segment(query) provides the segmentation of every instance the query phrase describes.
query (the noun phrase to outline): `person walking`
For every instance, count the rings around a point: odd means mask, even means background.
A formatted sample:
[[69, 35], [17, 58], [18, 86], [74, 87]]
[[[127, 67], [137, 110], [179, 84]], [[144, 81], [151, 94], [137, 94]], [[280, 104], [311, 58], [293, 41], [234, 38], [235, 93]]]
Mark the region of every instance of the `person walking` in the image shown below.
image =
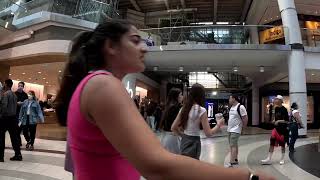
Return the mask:
[[167, 97], [167, 101], [163, 115], [161, 119], [160, 124], [159, 126], [162, 132], [161, 137], [161, 142], [164, 148], [171, 152], [176, 154], [180, 154], [180, 138], [171, 131], [171, 127], [180, 110], [183, 98], [181, 90], [177, 88], [171, 88], [169, 92]]
[[[196, 179], [207, 180], [215, 179], [220, 180], [224, 179], [233, 180], [252, 180], [256, 179], [265, 180], [274, 180], [273, 177], [243, 169], [228, 169], [196, 160], [183, 156], [173, 154], [164, 149], [158, 139], [142, 117], [121, 81], [126, 74], [142, 72], [145, 68], [144, 57], [147, 50], [143, 44], [137, 28], [128, 22], [121, 20], [109, 20], [98, 25], [94, 31], [80, 33], [73, 42], [68, 61], [63, 74], [60, 90], [56, 99], [56, 112], [61, 125], [67, 125], [70, 148], [74, 166], [75, 178], [81, 180], [111, 179], [116, 180], [139, 180], [141, 175], [147, 179], [153, 179], [192, 180]], [[206, 129], [210, 129], [206, 118]]]
[[289, 125], [289, 150], [291, 153], [295, 152], [295, 143], [299, 135], [298, 133], [298, 129], [302, 129], [305, 128], [301, 120], [301, 115], [298, 109], [298, 104], [294, 102], [291, 106], [291, 113]]
[[22, 161], [22, 158], [20, 146], [18, 135], [18, 123], [16, 119], [17, 99], [17, 98], [13, 91], [11, 90], [13, 85], [13, 81], [11, 79], [7, 79], [5, 82], [4, 87], [4, 92], [2, 96], [1, 101], [0, 130], [0, 162], [4, 162], [5, 138], [6, 131], [9, 131], [12, 146], [14, 150], [15, 154], [12, 158], [9, 159], [12, 161]]
[[234, 94], [229, 97], [229, 104], [231, 107], [229, 111], [228, 130], [227, 128], [228, 135], [228, 139], [230, 150], [230, 162], [224, 166], [227, 167], [232, 167], [236, 165], [239, 165], [238, 158], [239, 149], [238, 146], [238, 142], [242, 132], [243, 127], [247, 127], [248, 119], [247, 112], [245, 107], [239, 103], [240, 101], [239, 96], [235, 94]]
[[[28, 99], [28, 96], [26, 92], [24, 92], [25, 84], [24, 82], [19, 82], [18, 84], [18, 88], [16, 92], [15, 93], [16, 97], [17, 95], [17, 105], [16, 118], [18, 122], [19, 120], [19, 115], [21, 107], [24, 101]], [[22, 127], [20, 127], [22, 126], [18, 127], [18, 133], [19, 143], [21, 147], [22, 145], [21, 136], [20, 136], [22, 131]]]
[[201, 127], [202, 127], [206, 136], [209, 137], [218, 131], [223, 124], [223, 120], [217, 121], [217, 125], [211, 129], [210, 127], [206, 109], [204, 108], [205, 102], [205, 91], [204, 87], [200, 84], [194, 84], [191, 88], [190, 93], [188, 97], [181, 110], [177, 116], [171, 128], [174, 133], [182, 137], [181, 142], [180, 148], [181, 154], [198, 160], [200, 159], [201, 150], [200, 131]]
[[28, 99], [23, 102], [19, 115], [19, 124], [21, 124], [21, 125], [26, 142], [27, 140], [26, 149], [32, 151], [34, 150], [34, 145], [36, 133], [37, 124], [39, 123], [43, 123], [44, 121], [44, 117], [40, 106], [35, 95], [35, 91], [29, 91], [28, 94]]
[[264, 165], [269, 165], [271, 164], [272, 156], [274, 151], [274, 147], [279, 146], [277, 145], [281, 146], [282, 150], [282, 154], [280, 162], [280, 165], [282, 165], [286, 162], [284, 161], [285, 153], [285, 146], [287, 141], [288, 143], [288, 128], [287, 130], [288, 125], [289, 117], [287, 109], [283, 106], [283, 98], [281, 95], [277, 95], [274, 101], [274, 109], [272, 114], [273, 123], [275, 127], [272, 131], [270, 141], [269, 154], [267, 158], [263, 160], [260, 162]]

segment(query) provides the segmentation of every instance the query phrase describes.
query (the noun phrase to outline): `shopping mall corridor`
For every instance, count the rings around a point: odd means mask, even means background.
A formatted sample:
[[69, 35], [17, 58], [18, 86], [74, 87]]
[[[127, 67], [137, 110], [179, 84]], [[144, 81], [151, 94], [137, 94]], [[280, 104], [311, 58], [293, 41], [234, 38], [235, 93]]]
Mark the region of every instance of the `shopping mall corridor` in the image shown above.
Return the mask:
[[[0, 180], [72, 180], [72, 175], [64, 170], [64, 156], [66, 141], [55, 140], [36, 139], [35, 145], [35, 149], [33, 152], [22, 150], [24, 160], [21, 162], [12, 162], [8, 160], [13, 154], [10, 142], [9, 135], [7, 135], [6, 144], [7, 148], [5, 152], [5, 162], [0, 164]], [[254, 170], [260, 170], [274, 175], [281, 180], [315, 180], [320, 179], [319, 169], [310, 169], [303, 170], [301, 167], [305, 164], [294, 164], [287, 153], [286, 157], [286, 165], [280, 166], [278, 161], [280, 158], [280, 149], [277, 149], [273, 159], [273, 164], [270, 166], [264, 166], [260, 165], [260, 160], [266, 157], [268, 149], [268, 145], [269, 131], [256, 128], [250, 128], [245, 131], [239, 142], [240, 144], [239, 150], [240, 152], [239, 157], [240, 167], [238, 168], [245, 167]], [[201, 160], [204, 161], [222, 166], [227, 162], [229, 158], [227, 138], [225, 137], [226, 133], [221, 133], [212, 138], [202, 138], [202, 147]], [[303, 145], [317, 143], [319, 135], [318, 131], [314, 131], [310, 130], [307, 138], [299, 139], [296, 145], [298, 146], [296, 154], [304, 154], [305, 149]], [[320, 161], [313, 157], [314, 162], [307, 161], [309, 166]], [[304, 158], [310, 158], [311, 154], [309, 156], [305, 155]], [[65, 133], [65, 130], [61, 129], [61, 133]], [[299, 161], [300, 156], [295, 158]], [[59, 131], [55, 131], [57, 136]], [[300, 162], [304, 163], [303, 158]], [[314, 175], [307, 172], [308, 171], [314, 174]], [[309, 148], [308, 153], [311, 153]]]

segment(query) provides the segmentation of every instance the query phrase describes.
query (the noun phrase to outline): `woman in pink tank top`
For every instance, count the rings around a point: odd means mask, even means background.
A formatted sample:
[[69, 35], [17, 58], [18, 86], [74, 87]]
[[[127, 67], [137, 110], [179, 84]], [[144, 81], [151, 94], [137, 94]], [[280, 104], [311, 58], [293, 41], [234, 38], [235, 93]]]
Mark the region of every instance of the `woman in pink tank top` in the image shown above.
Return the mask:
[[[171, 179], [184, 180], [199, 179], [203, 180], [220, 179], [230, 179], [247, 180], [256, 176], [248, 170], [232, 169], [226, 169], [181, 156], [170, 153], [163, 148], [140, 114], [121, 81], [124, 76], [130, 73], [136, 73], [144, 71], [144, 57], [146, 50], [138, 31], [135, 27], [127, 22], [118, 20], [114, 20], [100, 24], [93, 32], [82, 32], [73, 42], [68, 62], [64, 71], [60, 88], [56, 101], [57, 116], [61, 124], [68, 126], [68, 141], [71, 152], [76, 180], [139, 180], [141, 175], [148, 179], [167, 180]], [[274, 179], [261, 174], [259, 179], [268, 180]]]

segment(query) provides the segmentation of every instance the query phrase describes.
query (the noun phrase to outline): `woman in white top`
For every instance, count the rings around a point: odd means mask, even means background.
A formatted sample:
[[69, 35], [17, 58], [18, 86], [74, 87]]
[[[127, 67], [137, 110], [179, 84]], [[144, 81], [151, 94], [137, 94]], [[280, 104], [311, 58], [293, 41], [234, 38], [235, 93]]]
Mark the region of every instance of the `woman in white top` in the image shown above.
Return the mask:
[[289, 124], [289, 150], [290, 152], [294, 152], [295, 151], [294, 148], [296, 140], [298, 137], [298, 129], [304, 128], [303, 124], [301, 120], [301, 115], [298, 109], [298, 107], [297, 103], [292, 103], [291, 110], [291, 116]]
[[174, 133], [179, 134], [182, 138], [180, 148], [181, 154], [196, 159], [200, 158], [201, 149], [200, 132], [200, 127], [202, 126], [206, 136], [211, 136], [221, 128], [219, 127], [223, 124], [223, 120], [219, 120], [216, 125], [212, 130], [210, 127], [206, 111], [204, 107], [205, 101], [205, 90], [203, 86], [199, 84], [194, 84], [191, 89], [189, 96], [183, 106], [181, 110], [175, 120], [171, 128]]

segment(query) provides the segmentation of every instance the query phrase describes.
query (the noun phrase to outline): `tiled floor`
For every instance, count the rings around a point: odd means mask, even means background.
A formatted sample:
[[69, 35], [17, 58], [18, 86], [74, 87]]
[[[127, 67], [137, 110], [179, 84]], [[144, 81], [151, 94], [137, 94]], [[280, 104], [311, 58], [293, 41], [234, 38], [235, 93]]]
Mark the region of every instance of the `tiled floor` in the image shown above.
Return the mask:
[[[71, 174], [64, 171], [64, 155], [66, 142], [64, 141], [36, 139], [34, 152], [22, 151], [24, 160], [23, 162], [10, 162], [9, 159], [13, 154], [13, 152], [10, 148], [5, 150], [5, 162], [0, 164], [0, 180], [71, 180], [72, 178]], [[239, 144], [239, 155], [240, 167], [249, 168], [253, 170], [261, 170], [270, 174], [272, 174], [281, 180], [319, 180], [319, 178], [305, 171], [291, 161], [288, 155], [286, 157], [286, 165], [280, 166], [278, 161], [281, 153], [279, 148], [275, 153], [272, 166], [263, 166], [259, 164], [260, 160], [265, 158], [267, 154], [268, 148], [269, 131], [263, 130], [256, 128], [250, 128], [246, 130], [245, 134], [258, 134], [256, 135], [245, 135], [241, 137]], [[227, 138], [225, 137], [226, 133], [224, 130], [212, 138], [202, 138], [202, 147], [201, 160], [204, 161], [222, 166], [229, 158]], [[318, 132], [313, 130], [308, 134], [308, 138], [298, 140], [297, 146], [302, 147], [307, 144], [318, 143]], [[9, 147], [11, 146], [8, 134], [5, 146]], [[61, 132], [61, 138], [64, 131], [55, 130], [55, 132]]]

